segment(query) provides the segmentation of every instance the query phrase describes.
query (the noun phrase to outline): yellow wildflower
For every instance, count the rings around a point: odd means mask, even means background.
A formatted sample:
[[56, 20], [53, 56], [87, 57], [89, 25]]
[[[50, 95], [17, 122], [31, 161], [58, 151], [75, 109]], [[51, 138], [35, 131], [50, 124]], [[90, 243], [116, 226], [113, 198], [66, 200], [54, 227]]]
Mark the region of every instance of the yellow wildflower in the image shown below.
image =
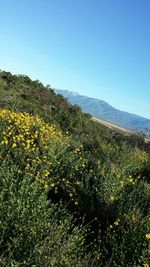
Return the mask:
[[110, 198], [111, 201], [114, 201], [115, 199], [114, 195], [113, 197], [112, 195]]
[[44, 188], [47, 189], [48, 188], [48, 184], [45, 183]]
[[150, 233], [149, 233], [145, 235], [146, 239], [150, 239]]
[[17, 144], [15, 143], [13, 143], [12, 148], [18, 147], [17, 146]]
[[76, 181], [76, 185], [80, 185], [80, 181]]
[[119, 217], [114, 223], [114, 225], [118, 226], [120, 221]]

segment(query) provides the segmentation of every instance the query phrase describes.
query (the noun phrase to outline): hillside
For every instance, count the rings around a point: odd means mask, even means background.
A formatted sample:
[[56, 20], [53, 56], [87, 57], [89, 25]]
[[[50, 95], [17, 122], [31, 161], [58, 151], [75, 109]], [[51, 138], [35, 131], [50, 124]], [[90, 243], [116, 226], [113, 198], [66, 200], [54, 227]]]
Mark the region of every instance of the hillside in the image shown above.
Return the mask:
[[28, 76], [24, 75], [13, 75], [9, 72], [1, 71], [0, 74], [0, 108], [10, 108], [16, 111], [27, 111], [32, 114], [38, 114], [43, 117], [47, 121], [53, 123], [53, 122], [66, 131], [68, 130], [72, 132], [76, 132], [81, 126], [81, 129], [87, 126], [87, 122], [89, 122], [90, 115], [81, 112], [81, 109], [77, 106], [72, 105], [61, 95], [56, 95], [53, 89], [51, 89], [49, 85], [45, 87], [42, 83], [37, 80], [33, 82]]
[[[102, 125], [98, 125], [97, 123], [90, 120], [90, 115], [86, 113], [82, 113], [79, 106], [70, 104], [62, 95], [58, 95], [48, 86], [45, 87], [39, 80], [33, 81], [26, 75], [13, 75], [9, 72], [1, 71], [0, 74], [0, 108], [6, 108], [11, 109], [15, 111], [26, 111], [33, 115], [38, 114], [43, 117], [46, 122], [53, 123], [60, 127], [64, 132], [69, 131], [77, 140], [79, 136], [88, 142], [93, 142], [97, 140], [99, 141], [104, 139], [110, 141], [115, 142], [116, 139], [121, 141], [121, 143], [123, 139], [130, 140], [126, 136], [121, 134], [117, 131], [108, 128]], [[136, 143], [139, 138], [131, 136], [131, 139], [136, 139]], [[143, 142], [140, 136], [139, 143]]]
[[148, 266], [150, 258], [148, 253], [150, 234], [149, 220], [150, 210], [150, 155], [149, 144], [146, 144], [142, 136], [134, 135], [126, 136], [125, 134], [91, 120], [91, 116], [82, 112], [78, 106], [72, 105], [60, 95], [56, 95], [49, 86], [45, 86], [38, 81], [33, 81], [25, 75], [13, 75], [9, 72], [1, 71], [0, 76], [0, 197], [0, 266], [4, 267], [15, 266], [56, 267], [60, 266], [65, 267], [102, 267], [106, 266], [119, 267]]
[[55, 89], [55, 92], [62, 95], [67, 99], [68, 99], [70, 103], [75, 104], [81, 107], [83, 111], [88, 113], [97, 118], [102, 119], [115, 124], [124, 128], [138, 132], [142, 132], [146, 134], [148, 129], [150, 132], [150, 120], [143, 117], [116, 109], [110, 105], [106, 102], [101, 100], [88, 97], [84, 96], [65, 90], [63, 90]]

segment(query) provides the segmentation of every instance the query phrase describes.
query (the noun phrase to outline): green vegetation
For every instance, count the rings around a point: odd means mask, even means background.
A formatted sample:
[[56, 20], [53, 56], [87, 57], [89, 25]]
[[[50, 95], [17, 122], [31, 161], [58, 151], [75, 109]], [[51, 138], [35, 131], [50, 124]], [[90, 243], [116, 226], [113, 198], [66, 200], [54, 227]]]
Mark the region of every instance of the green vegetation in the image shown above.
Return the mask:
[[0, 262], [1, 266], [40, 266], [57, 267], [62, 266], [109, 267], [126, 267], [149, 266], [150, 256], [149, 246], [150, 236], [150, 184], [150, 163], [149, 144], [144, 142], [143, 138], [135, 135], [128, 137], [100, 125], [90, 120], [90, 115], [82, 113], [79, 107], [70, 105], [62, 96], [56, 95], [49, 86], [45, 87], [38, 81], [32, 81], [29, 77], [21, 75], [17, 76], [6, 72], [0, 72], [0, 193]]

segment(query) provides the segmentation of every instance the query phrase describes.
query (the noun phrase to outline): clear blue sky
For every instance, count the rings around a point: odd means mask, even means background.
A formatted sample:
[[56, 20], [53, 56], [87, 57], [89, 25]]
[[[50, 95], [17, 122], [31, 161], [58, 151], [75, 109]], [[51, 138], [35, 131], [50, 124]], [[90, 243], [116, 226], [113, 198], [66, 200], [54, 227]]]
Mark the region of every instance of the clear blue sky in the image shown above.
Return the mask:
[[54, 88], [65, 89], [78, 92], [81, 94], [105, 100], [115, 107], [124, 110], [150, 118], [150, 0], [41, 0], [0, 0], [0, 69], [10, 71], [17, 74], [21, 73], [28, 75], [34, 79], [38, 79], [45, 84], [49, 84]]

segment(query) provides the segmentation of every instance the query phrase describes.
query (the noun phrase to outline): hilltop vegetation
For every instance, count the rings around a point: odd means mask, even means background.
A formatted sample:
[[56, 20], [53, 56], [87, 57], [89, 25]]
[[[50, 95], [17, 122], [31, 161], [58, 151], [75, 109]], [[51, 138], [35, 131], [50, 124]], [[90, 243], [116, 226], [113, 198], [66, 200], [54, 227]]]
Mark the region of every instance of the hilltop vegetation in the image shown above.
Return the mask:
[[32, 81], [29, 77], [12, 75], [7, 72], [0, 72], [0, 189], [0, 232], [1, 236], [0, 243], [0, 266], [46, 266], [54, 267], [65, 266], [88, 267], [92, 266], [105, 267], [111, 266], [118, 267], [148, 266], [150, 260], [149, 249], [150, 231], [149, 227], [150, 203], [150, 162], [149, 145], [145, 143], [142, 137], [135, 136], [127, 137], [91, 121], [89, 114], [83, 114], [78, 106], [72, 106], [61, 95], [56, 95], [49, 86], [45, 87], [38, 81]]

